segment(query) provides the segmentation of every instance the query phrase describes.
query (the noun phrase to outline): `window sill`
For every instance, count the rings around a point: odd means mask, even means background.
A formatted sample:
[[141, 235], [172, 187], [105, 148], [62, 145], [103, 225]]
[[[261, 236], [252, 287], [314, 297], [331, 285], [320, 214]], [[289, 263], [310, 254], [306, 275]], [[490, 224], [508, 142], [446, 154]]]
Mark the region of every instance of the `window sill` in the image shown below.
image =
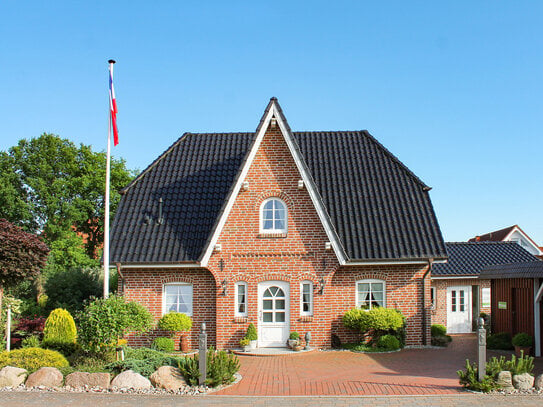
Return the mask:
[[313, 316], [307, 315], [302, 315], [301, 317], [300, 315], [299, 321], [302, 322], [313, 322]]
[[257, 238], [271, 239], [276, 238], [285, 238], [287, 237], [287, 233], [259, 233], [257, 236]]
[[233, 322], [236, 323], [247, 323], [248, 321], [248, 317], [246, 316], [235, 316]]

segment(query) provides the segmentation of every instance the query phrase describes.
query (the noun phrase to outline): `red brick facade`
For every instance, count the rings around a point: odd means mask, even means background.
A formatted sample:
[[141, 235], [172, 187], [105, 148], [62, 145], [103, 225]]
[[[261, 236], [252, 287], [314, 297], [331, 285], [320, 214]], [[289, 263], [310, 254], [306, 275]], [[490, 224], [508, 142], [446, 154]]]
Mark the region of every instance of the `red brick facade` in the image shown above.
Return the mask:
[[[207, 269], [192, 269], [123, 271], [125, 278], [125, 296], [129, 299], [136, 299], [149, 308], [157, 319], [162, 313], [162, 287], [165, 282], [188, 282], [193, 284], [193, 314], [194, 326], [191, 336], [192, 346], [196, 343], [200, 323], [206, 321], [210, 335], [209, 342], [219, 348], [235, 348], [245, 333], [249, 322], [258, 326], [258, 282], [279, 280], [290, 283], [290, 331], [298, 331], [302, 336], [309, 331], [312, 336], [312, 347], [330, 347], [331, 335], [335, 332], [344, 342], [358, 339], [359, 335], [344, 328], [341, 322], [342, 315], [355, 305], [356, 281], [367, 278], [384, 280], [386, 285], [386, 306], [401, 309], [407, 320], [407, 345], [419, 345], [423, 343], [422, 300], [423, 276], [427, 269], [426, 265], [340, 266], [333, 251], [324, 249], [329, 240], [306, 188], [298, 188], [298, 181], [302, 179], [278, 126], [268, 130], [244, 181], [248, 182], [248, 188], [240, 191], [218, 239], [222, 250], [213, 252]], [[259, 234], [260, 206], [268, 197], [280, 197], [288, 207], [288, 232], [284, 235], [263, 235]], [[300, 316], [300, 283], [305, 280], [313, 281], [313, 317]], [[248, 317], [235, 317], [235, 282], [246, 281], [248, 288]], [[424, 286], [428, 306], [427, 310], [426, 337], [429, 344], [430, 312], [430, 281], [427, 275]], [[132, 338], [133, 343], [144, 344], [147, 338]], [[321, 279], [325, 279], [324, 292], [320, 293]], [[221, 285], [226, 280], [226, 296]]]

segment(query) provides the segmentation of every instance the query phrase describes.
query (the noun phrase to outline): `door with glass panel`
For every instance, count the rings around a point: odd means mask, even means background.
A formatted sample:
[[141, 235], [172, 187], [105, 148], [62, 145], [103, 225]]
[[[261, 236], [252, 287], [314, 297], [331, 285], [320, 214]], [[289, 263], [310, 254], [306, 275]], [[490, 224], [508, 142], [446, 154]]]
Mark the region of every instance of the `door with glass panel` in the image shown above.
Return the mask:
[[472, 332], [471, 311], [471, 294], [472, 290], [471, 286], [456, 286], [456, 287], [447, 287], [447, 333], [468, 333]]
[[258, 344], [259, 347], [284, 347], [288, 338], [290, 325], [289, 322], [290, 296], [289, 283], [280, 281], [268, 281], [259, 283], [258, 290], [258, 301], [259, 305]]

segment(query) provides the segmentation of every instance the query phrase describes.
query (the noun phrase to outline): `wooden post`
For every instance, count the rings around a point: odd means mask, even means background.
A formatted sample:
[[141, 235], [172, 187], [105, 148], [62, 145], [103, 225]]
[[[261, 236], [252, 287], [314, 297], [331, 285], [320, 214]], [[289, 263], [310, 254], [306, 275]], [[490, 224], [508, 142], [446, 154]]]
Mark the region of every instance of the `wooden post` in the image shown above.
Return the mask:
[[478, 340], [478, 379], [480, 383], [483, 380], [486, 374], [486, 330], [484, 327], [484, 319], [479, 317], [478, 336], [477, 334]]
[[207, 370], [206, 371], [207, 363], [207, 341], [206, 324], [204, 321], [201, 325], [201, 328], [199, 338], [199, 373], [200, 371], [199, 384], [201, 385], [205, 385]]

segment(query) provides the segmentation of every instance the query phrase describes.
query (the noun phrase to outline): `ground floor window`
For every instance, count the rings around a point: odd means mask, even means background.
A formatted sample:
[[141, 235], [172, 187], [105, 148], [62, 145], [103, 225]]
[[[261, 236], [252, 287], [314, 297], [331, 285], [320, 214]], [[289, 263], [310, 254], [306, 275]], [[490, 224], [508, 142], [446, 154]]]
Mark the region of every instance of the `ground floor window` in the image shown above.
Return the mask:
[[300, 314], [303, 316], [313, 316], [313, 283], [310, 281], [305, 281], [301, 283], [301, 310]]
[[436, 293], [436, 289], [435, 287], [431, 287], [431, 309], [436, 309], [437, 301]]
[[186, 314], [192, 317], [193, 307], [193, 288], [192, 284], [182, 283], [172, 283], [164, 285], [164, 304], [163, 313], [165, 313], [173, 311]]
[[243, 282], [237, 282], [235, 285], [235, 316], [247, 316], [247, 283]]
[[365, 309], [371, 309], [378, 306], [382, 307], [386, 307], [386, 292], [384, 280], [370, 279], [357, 281], [356, 286], [356, 306]]

